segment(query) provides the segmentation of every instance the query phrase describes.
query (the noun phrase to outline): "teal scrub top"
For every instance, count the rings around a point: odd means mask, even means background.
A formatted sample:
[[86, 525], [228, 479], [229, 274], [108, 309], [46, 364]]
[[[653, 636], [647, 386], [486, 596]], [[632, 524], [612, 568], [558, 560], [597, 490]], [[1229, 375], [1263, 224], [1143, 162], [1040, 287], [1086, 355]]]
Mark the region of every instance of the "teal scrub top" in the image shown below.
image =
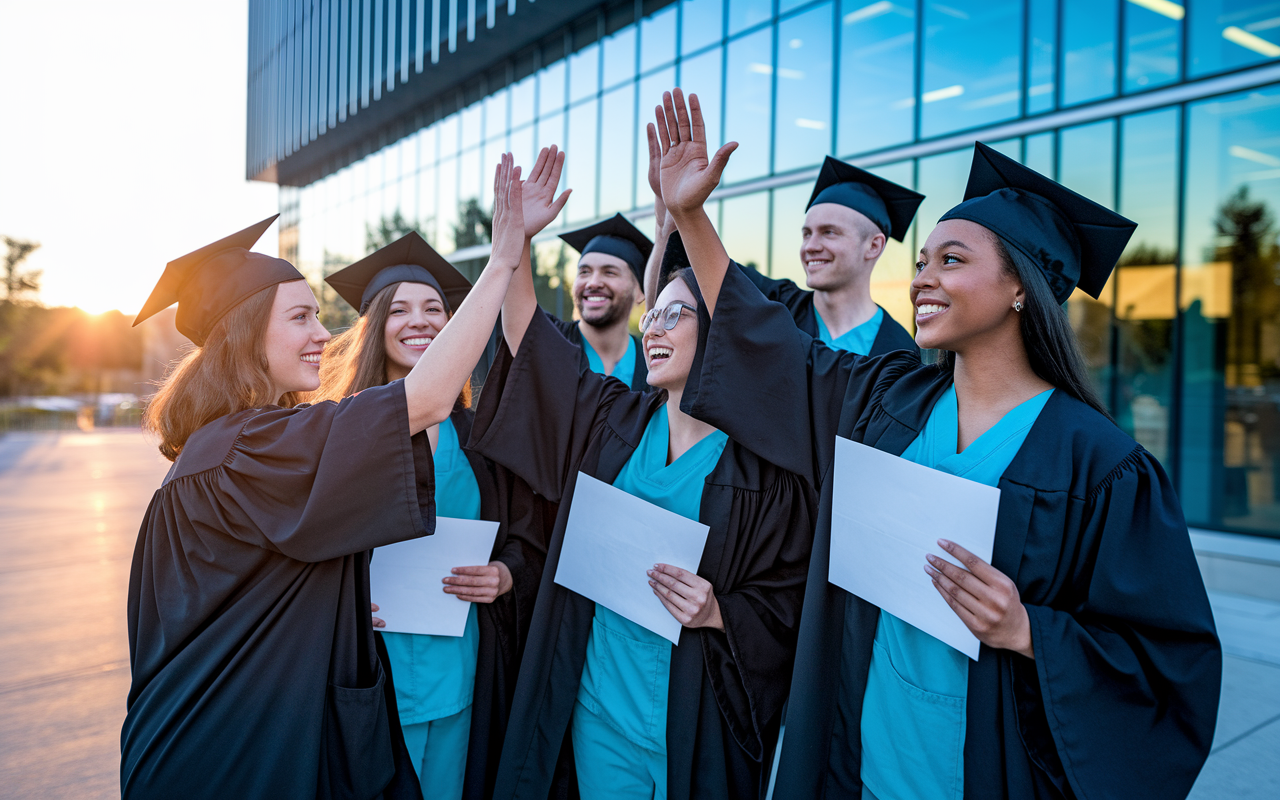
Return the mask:
[[[391, 664], [401, 725], [413, 725], [450, 716], [472, 705], [479, 638], [477, 612], [473, 603], [469, 609], [463, 637], [393, 633], [383, 634]], [[456, 430], [451, 420], [447, 419], [440, 424], [437, 446], [434, 457], [436, 516], [475, 520], [480, 518], [481, 500], [479, 487], [470, 464], [462, 450]]]
[[814, 308], [818, 329], [818, 339], [832, 348], [854, 353], [860, 355], [869, 355], [884, 318], [884, 310], [878, 306], [876, 311], [870, 319], [855, 327], [838, 337], [833, 337], [821, 315]]
[[[963, 797], [963, 762], [969, 657], [890, 614], [881, 611], [864, 696], [861, 731], [863, 796], [884, 800], [937, 800]], [[1016, 455], [1053, 390], [1045, 391], [1009, 411], [1002, 419], [957, 455], [958, 407], [954, 384], [936, 404], [922, 432], [902, 454], [904, 459], [993, 487]]]
[[[648, 750], [664, 755], [666, 751], [665, 734], [672, 645], [669, 641], [597, 603], [577, 700], [629, 741]], [[716, 466], [728, 440], [720, 430], [709, 434], [668, 466], [669, 428], [665, 404], [649, 420], [639, 446], [612, 484], [621, 490], [692, 520], [698, 520], [705, 478]], [[634, 580], [648, 580], [643, 574]]]
[[584, 335], [582, 336], [582, 345], [591, 369], [596, 373], [617, 378], [629, 387], [634, 377], [636, 353], [636, 341], [634, 336], [628, 336], [628, 346], [626, 352], [616, 365], [612, 373], [605, 373], [602, 358], [594, 349]]

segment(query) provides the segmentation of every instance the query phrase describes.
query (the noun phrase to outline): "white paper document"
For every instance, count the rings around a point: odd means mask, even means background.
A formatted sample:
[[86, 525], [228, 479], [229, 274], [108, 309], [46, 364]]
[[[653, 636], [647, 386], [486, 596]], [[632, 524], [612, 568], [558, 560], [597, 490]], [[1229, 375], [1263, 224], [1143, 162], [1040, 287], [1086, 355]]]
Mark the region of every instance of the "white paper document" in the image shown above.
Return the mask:
[[926, 553], [932, 553], [954, 563], [959, 563], [937, 545], [937, 538], [950, 539], [989, 563], [992, 557], [1000, 489], [942, 472], [837, 436], [828, 580], [977, 660], [980, 643], [941, 596], [924, 570]]
[[371, 600], [381, 608], [376, 615], [387, 623], [382, 631], [459, 637], [463, 635], [471, 603], [444, 592], [443, 578], [450, 575], [454, 567], [488, 565], [500, 523], [491, 521], [436, 517], [435, 534], [376, 548], [370, 564]]
[[682, 626], [651, 591], [647, 571], [659, 562], [697, 573], [710, 527], [657, 506], [585, 474], [579, 472], [554, 581], [677, 644]]

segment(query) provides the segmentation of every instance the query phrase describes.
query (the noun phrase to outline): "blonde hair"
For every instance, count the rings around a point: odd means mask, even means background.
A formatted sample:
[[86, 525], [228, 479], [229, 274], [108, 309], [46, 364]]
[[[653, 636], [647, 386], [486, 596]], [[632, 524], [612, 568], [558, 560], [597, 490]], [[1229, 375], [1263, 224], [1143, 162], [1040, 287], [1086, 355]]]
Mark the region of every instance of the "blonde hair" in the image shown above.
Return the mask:
[[[336, 401], [371, 387], [388, 384], [385, 332], [395, 294], [401, 283], [393, 283], [382, 289], [372, 298], [366, 311], [351, 328], [334, 337], [324, 351], [320, 369], [321, 386], [308, 398], [315, 402], [326, 400]], [[466, 408], [471, 407], [472, 393], [469, 378], [462, 389], [459, 401]]]
[[173, 366], [149, 402], [143, 417], [143, 428], [160, 436], [159, 451], [170, 461], [176, 460], [191, 435], [205, 425], [223, 416], [248, 409], [272, 405], [293, 406], [300, 400], [296, 393], [274, 394], [266, 353], [265, 339], [278, 284], [261, 290], [235, 306], [214, 326], [203, 345], [189, 352]]

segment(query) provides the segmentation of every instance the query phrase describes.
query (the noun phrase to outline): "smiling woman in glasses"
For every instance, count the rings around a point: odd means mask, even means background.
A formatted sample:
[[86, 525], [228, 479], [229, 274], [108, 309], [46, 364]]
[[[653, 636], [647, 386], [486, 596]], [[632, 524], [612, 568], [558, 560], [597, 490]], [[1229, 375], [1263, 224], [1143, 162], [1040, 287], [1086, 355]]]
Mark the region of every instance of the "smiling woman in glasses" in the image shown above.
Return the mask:
[[[684, 252], [677, 239], [666, 252], [664, 287], [642, 325], [649, 388], [642, 392], [583, 367], [577, 350], [537, 307], [527, 260], [502, 310], [505, 341], [481, 396], [471, 440], [472, 448], [526, 480], [535, 491], [560, 505], [547, 556], [547, 576], [556, 573], [579, 470], [646, 501], [711, 527], [697, 574], [660, 563], [643, 575], [616, 575], [617, 581], [644, 580], [682, 627], [678, 645], [549, 580], [540, 587], [493, 796], [542, 798], [570, 793], [575, 780], [582, 798], [761, 797], [761, 763], [771, 755], [792, 661], [811, 538], [814, 493], [807, 483], [755, 456], [714, 428], [682, 413], [678, 405], [707, 321], [691, 269], [674, 269]], [[548, 170], [544, 150], [526, 187], [526, 237], [531, 237], [555, 217], [556, 169]]]

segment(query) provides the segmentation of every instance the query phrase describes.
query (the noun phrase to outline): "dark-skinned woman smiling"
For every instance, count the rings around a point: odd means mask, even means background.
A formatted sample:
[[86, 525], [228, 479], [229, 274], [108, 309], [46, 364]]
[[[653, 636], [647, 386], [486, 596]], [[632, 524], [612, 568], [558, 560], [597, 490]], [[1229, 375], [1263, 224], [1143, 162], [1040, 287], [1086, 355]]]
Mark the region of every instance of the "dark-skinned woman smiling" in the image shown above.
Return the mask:
[[[1221, 677], [1221, 649], [1178, 499], [1158, 461], [1114, 425], [1090, 388], [1062, 304], [1076, 287], [1097, 297], [1135, 226], [1131, 222], [979, 143], [964, 200], [945, 215], [925, 241], [911, 288], [920, 347], [945, 351], [940, 365], [923, 365], [902, 353], [872, 358], [834, 351], [798, 330], [783, 306], [767, 302], [731, 263], [702, 208], [733, 148], [728, 145], [708, 160], [696, 98], [689, 112], [679, 90], [664, 98], [662, 193], [687, 249], [713, 321], [684, 395], [684, 408], [768, 459], [821, 485], [822, 495], [776, 786], [776, 798], [1024, 798], [1185, 797], [1212, 742]], [[936, 544], [964, 565], [963, 569], [932, 554], [920, 560], [935, 589], [982, 644], [976, 662], [828, 581], [837, 435], [1001, 490], [990, 564], [941, 537]]]

